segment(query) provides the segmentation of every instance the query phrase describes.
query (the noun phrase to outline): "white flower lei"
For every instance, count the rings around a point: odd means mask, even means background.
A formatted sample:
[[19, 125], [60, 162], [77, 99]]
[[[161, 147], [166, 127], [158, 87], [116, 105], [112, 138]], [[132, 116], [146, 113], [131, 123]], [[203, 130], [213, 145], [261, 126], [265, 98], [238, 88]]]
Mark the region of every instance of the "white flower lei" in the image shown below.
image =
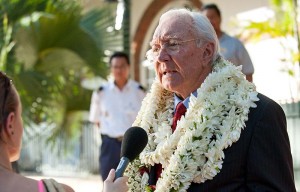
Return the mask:
[[149, 142], [144, 150], [137, 159], [132, 162], [127, 169], [126, 174], [129, 178], [128, 182], [130, 191], [145, 191], [148, 184], [149, 175], [145, 172], [142, 176], [139, 170], [142, 166], [148, 168], [152, 165], [161, 163], [163, 168], [161, 175], [157, 182], [155, 191], [162, 192], [171, 191], [186, 191], [192, 182], [201, 183], [212, 178], [219, 173], [222, 167], [224, 156], [223, 150], [230, 146], [240, 138], [241, 130], [245, 127], [245, 123], [248, 119], [248, 115], [250, 107], [256, 107], [255, 101], [259, 101], [254, 85], [246, 80], [241, 72], [241, 67], [237, 67], [220, 57], [214, 62], [213, 71], [205, 80], [197, 91], [197, 97], [191, 95], [190, 100], [189, 107], [185, 115], [178, 123], [176, 129], [173, 134], [171, 127], [174, 108], [174, 97], [172, 92], [165, 90], [156, 78], [149, 92], [143, 101], [141, 109], [133, 125], [141, 127], [145, 129], [148, 135]]

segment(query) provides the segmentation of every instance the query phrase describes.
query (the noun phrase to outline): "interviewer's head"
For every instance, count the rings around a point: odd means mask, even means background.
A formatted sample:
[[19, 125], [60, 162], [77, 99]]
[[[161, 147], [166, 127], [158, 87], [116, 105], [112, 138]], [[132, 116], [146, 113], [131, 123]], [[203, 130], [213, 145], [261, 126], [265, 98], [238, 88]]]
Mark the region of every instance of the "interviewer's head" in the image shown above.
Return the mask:
[[175, 9], [164, 13], [161, 17], [150, 44], [152, 46], [150, 53], [154, 63], [157, 76], [163, 87], [168, 90], [174, 92], [180, 97], [185, 98], [198, 88], [211, 71], [212, 67], [212, 62], [217, 58], [219, 50], [218, 40], [214, 30], [207, 18], [200, 13], [190, 11], [186, 9]]
[[1, 156], [3, 153], [7, 153], [10, 161], [14, 161], [18, 159], [20, 154], [22, 137], [23, 131], [23, 123], [21, 115], [22, 109], [20, 99], [18, 94], [12, 82], [7, 75], [0, 71], [0, 138]]

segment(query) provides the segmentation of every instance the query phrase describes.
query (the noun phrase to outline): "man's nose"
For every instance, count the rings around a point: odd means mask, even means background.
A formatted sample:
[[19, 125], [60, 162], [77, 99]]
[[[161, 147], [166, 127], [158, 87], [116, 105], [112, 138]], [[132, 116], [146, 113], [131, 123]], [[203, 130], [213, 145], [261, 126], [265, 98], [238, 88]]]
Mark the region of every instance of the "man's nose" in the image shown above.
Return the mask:
[[162, 47], [158, 53], [157, 58], [158, 61], [165, 61], [170, 59], [170, 55], [165, 47]]

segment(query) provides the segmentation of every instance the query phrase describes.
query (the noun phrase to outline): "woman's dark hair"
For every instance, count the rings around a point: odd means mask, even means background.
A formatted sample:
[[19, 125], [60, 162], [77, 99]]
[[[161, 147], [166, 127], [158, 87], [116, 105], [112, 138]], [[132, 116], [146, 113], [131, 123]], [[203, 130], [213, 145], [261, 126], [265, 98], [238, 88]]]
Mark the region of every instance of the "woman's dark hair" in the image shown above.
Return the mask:
[[14, 87], [10, 78], [4, 73], [0, 71], [0, 132], [5, 128], [7, 120], [8, 114], [11, 112], [15, 112], [17, 108], [18, 102], [17, 95]]

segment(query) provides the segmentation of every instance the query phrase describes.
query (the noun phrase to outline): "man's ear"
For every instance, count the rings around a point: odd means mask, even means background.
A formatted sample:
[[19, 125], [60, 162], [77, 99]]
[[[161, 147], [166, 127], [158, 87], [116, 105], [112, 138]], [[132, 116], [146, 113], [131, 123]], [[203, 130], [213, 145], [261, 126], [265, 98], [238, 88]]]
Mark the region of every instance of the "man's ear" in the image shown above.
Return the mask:
[[205, 48], [203, 54], [203, 61], [204, 61], [206, 66], [211, 63], [212, 59], [213, 60], [214, 49], [215, 45], [212, 43], [206, 43]]

